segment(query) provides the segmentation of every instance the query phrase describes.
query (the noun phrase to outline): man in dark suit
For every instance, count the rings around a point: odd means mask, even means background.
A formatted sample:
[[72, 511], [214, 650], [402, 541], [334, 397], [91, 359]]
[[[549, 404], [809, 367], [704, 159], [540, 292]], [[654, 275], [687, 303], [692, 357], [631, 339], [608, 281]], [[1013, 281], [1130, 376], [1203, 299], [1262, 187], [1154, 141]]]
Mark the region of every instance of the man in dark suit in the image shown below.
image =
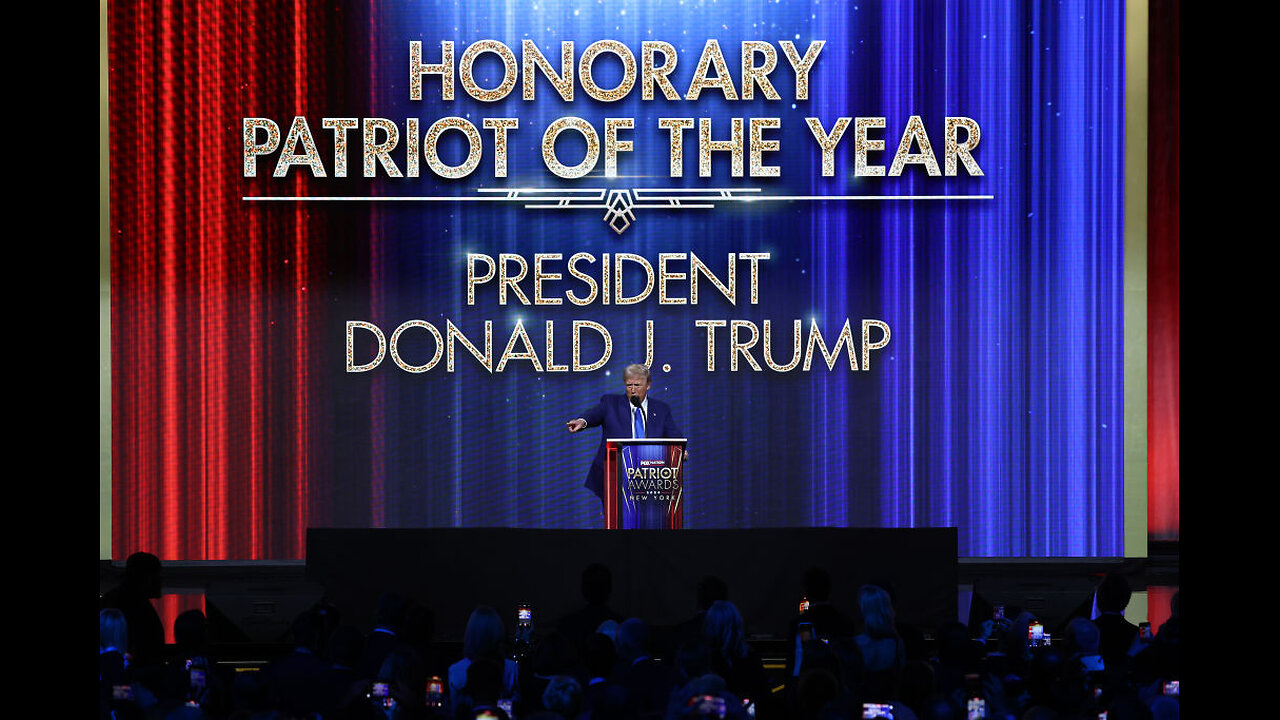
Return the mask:
[[650, 370], [643, 364], [632, 364], [624, 370], [625, 395], [603, 395], [597, 404], [566, 424], [570, 433], [574, 433], [589, 427], [603, 426], [602, 438], [585, 485], [603, 501], [604, 473], [607, 438], [681, 438], [681, 433], [672, 416], [670, 407], [664, 402], [648, 397], [651, 381]]
[[620, 623], [626, 618], [608, 606], [612, 588], [612, 575], [608, 567], [601, 563], [591, 563], [584, 570], [581, 576], [581, 593], [586, 605], [560, 619], [556, 625], [556, 629], [570, 640], [581, 655], [586, 653], [588, 640], [592, 637], [603, 622], [610, 620]]
[[[130, 664], [135, 670], [160, 664], [165, 654], [165, 629], [151, 600], [162, 597], [162, 566], [158, 557], [148, 552], [135, 552], [127, 558], [124, 575], [120, 584], [100, 597], [100, 609], [116, 608], [124, 614], [128, 630], [129, 652], [131, 656]], [[119, 648], [123, 653], [127, 648]]]
[[1124, 576], [1116, 572], [1109, 572], [1098, 587], [1095, 594], [1098, 615], [1094, 622], [1100, 634], [1099, 650], [1109, 671], [1122, 672], [1128, 669], [1131, 651], [1138, 636], [1138, 627], [1124, 618], [1123, 614], [1131, 598], [1132, 590]]
[[306, 715], [320, 712], [329, 698], [325, 691], [329, 667], [317, 654], [321, 623], [318, 612], [313, 608], [304, 611], [296, 617], [292, 625], [295, 647], [293, 652], [270, 663], [263, 673], [270, 687], [278, 708], [287, 714]]
[[675, 670], [650, 655], [648, 649], [649, 635], [647, 626], [641, 618], [628, 618], [620, 624], [616, 640], [617, 660], [611, 681], [627, 689], [628, 706], [633, 708], [642, 716], [650, 715], [660, 716], [664, 713], [669, 696], [679, 679]]

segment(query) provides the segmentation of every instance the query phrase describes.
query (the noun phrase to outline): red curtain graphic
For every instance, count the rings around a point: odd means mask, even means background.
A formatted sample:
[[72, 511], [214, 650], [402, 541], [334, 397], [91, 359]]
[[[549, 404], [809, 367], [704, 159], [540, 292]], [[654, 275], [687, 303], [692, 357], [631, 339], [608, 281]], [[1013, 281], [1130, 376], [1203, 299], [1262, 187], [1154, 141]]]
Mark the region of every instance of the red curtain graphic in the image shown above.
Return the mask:
[[1148, 469], [1148, 531], [1150, 539], [1163, 541], [1179, 539], [1179, 206], [1179, 86], [1178, 2], [1174, 0], [1153, 2], [1150, 7], [1150, 36], [1148, 222]]
[[[324, 495], [311, 492], [325, 482], [327, 449], [318, 431], [330, 413], [322, 379], [315, 378], [325, 310], [326, 250], [331, 232], [297, 203], [245, 211], [246, 184], [239, 164], [242, 118], [311, 116], [335, 105], [344, 85], [338, 70], [346, 18], [338, 9], [300, 0], [293, 3], [188, 2], [114, 3], [109, 7], [111, 265], [113, 558], [144, 549], [165, 559], [302, 558], [307, 525], [325, 519]], [[296, 172], [273, 188], [282, 194], [305, 195], [307, 182]]]

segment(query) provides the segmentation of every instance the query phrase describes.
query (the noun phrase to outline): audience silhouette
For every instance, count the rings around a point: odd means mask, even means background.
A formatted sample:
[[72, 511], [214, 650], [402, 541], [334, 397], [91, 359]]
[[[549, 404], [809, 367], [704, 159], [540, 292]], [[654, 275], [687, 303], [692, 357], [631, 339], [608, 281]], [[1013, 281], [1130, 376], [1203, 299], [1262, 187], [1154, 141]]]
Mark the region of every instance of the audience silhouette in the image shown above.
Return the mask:
[[[493, 606], [477, 605], [468, 620], [460, 647], [434, 640], [434, 615], [429, 607], [392, 591], [381, 595], [371, 628], [342, 624], [336, 607], [322, 602], [298, 615], [291, 627], [292, 650], [249, 672], [234, 672], [211, 656], [208, 621], [198, 609], [182, 613], [174, 622], [174, 646], [166, 647], [151, 600], [159, 595], [160, 563], [152, 554], [138, 553], [128, 559], [124, 581], [100, 599], [100, 718], [233, 718], [237, 720], [660, 720], [664, 718], [791, 718], [830, 720], [890, 715], [897, 720], [936, 720], [967, 717], [1080, 720], [1179, 717], [1180, 598], [1173, 594], [1170, 618], [1146, 637], [1124, 615], [1132, 594], [1127, 578], [1116, 572], [1103, 577], [1093, 597], [1094, 618], [1070, 617], [1053, 643], [1035, 643], [1027, 630], [1040, 620], [1024, 609], [1009, 607], [1009, 616], [984, 622], [974, 632], [958, 621], [937, 626], [919, 654], [908, 652], [891, 594], [878, 584], [861, 586], [856, 609], [831, 603], [831, 575], [813, 567], [803, 577], [807, 606], [787, 624], [788, 639], [767, 646], [777, 652], [772, 677], [764, 654], [748, 640], [747, 623], [722, 579], [706, 575], [697, 587], [696, 615], [659, 633], [642, 617], [623, 618], [608, 606], [612, 583], [609, 568], [597, 563], [583, 570], [581, 590], [585, 605], [542, 633], [523, 629], [513, 638]], [[130, 614], [145, 628], [139, 641]]]

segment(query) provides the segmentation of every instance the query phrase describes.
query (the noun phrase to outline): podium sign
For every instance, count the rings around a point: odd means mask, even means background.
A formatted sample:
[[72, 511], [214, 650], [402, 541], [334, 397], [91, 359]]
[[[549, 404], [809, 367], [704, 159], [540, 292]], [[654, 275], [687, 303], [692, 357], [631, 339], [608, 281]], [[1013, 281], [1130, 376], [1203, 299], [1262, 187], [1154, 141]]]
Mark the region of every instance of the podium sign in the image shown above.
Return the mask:
[[605, 500], [605, 525], [607, 529], [678, 529], [682, 527], [683, 454], [686, 438], [607, 438], [606, 443], [604, 488]]

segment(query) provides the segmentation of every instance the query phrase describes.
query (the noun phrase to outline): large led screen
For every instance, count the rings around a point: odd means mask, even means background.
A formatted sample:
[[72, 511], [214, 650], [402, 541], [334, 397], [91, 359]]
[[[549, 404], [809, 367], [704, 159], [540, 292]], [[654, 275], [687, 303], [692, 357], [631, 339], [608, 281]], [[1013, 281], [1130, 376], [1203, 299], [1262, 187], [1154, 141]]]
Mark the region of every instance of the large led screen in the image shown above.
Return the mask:
[[113, 3], [109, 17], [112, 557], [144, 549], [172, 559], [301, 558], [307, 527], [602, 527], [600, 500], [584, 486], [602, 431], [568, 432], [566, 424], [624, 388], [624, 368], [638, 362], [652, 367], [651, 399], [666, 403], [690, 450], [684, 469], [684, 527], [957, 527], [963, 557], [1123, 556], [1125, 12], [1122, 2], [554, 2], [331, 0], [241, 4], [187, 1], [162, 8]]

